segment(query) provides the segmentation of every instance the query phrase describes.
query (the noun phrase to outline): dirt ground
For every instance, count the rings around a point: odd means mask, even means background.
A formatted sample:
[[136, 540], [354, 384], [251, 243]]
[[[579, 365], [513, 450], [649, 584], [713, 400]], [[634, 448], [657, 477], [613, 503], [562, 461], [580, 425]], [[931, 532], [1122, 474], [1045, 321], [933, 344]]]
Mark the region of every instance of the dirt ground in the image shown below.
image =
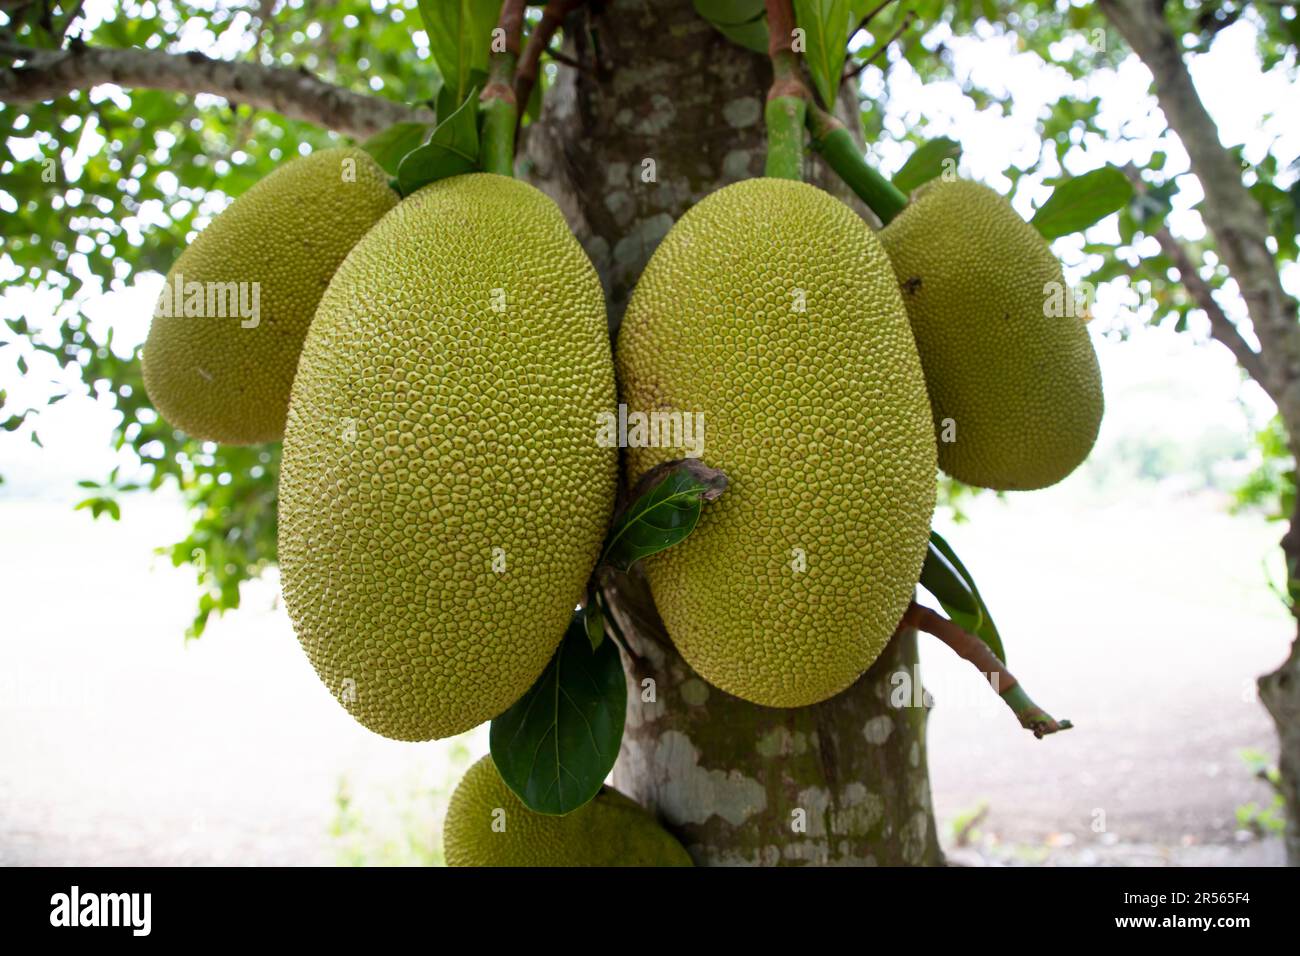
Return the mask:
[[[482, 731], [460, 741], [412, 745], [383, 740], [360, 729], [325, 693], [296, 645], [271, 581], [248, 589], [243, 610], [212, 625], [204, 638], [187, 646], [181, 637], [194, 601], [193, 579], [150, 553], [184, 532], [184, 515], [173, 502], [131, 501], [122, 524], [95, 523], [63, 504], [1, 500], [0, 510], [0, 864], [329, 864], [339, 860], [340, 784], [354, 795], [353, 812], [398, 820], [419, 802], [418, 828], [433, 829], [455, 766], [485, 750]], [[1238, 755], [1244, 747], [1273, 753], [1271, 727], [1249, 691], [1254, 677], [1281, 659], [1288, 637], [1287, 618], [1265, 587], [1260, 561], [1270, 550], [1277, 529], [1223, 515], [1192, 501], [1073, 512], [1046, 492], [1022, 503], [979, 502], [978, 520], [951, 533], [998, 617], [1013, 671], [1040, 705], [1075, 722], [1076, 730], [1039, 742], [1020, 729], [972, 671], [937, 643], [923, 645], [923, 674], [938, 703], [931, 717], [929, 754], [937, 817], [952, 860], [964, 864], [1159, 865], [1281, 863], [1280, 840], [1258, 838], [1238, 826], [1236, 808], [1271, 796]], [[1061, 528], [1055, 537], [1042, 534], [1045, 521]], [[385, 858], [362, 847], [357, 860]]]

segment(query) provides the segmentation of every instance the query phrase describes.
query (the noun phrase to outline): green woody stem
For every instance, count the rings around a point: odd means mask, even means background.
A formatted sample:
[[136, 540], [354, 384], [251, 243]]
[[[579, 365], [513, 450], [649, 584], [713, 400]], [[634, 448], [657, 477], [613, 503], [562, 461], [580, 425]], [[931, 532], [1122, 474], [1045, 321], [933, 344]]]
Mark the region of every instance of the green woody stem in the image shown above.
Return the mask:
[[769, 177], [803, 180], [804, 131], [809, 95], [800, 78], [798, 57], [792, 46], [795, 23], [792, 0], [766, 0], [769, 35], [769, 54], [773, 70], [773, 81], [768, 93], [765, 115], [767, 142], [765, 175]]
[[497, 27], [504, 33], [503, 49], [493, 49], [490, 58], [489, 79], [480, 97], [480, 108], [483, 114], [482, 135], [480, 145], [480, 163], [485, 171], [512, 177], [514, 172], [515, 134], [518, 121], [518, 106], [514, 89], [514, 76], [519, 57], [525, 0], [504, 0]]
[[1022, 727], [1031, 731], [1038, 738], [1072, 728], [1071, 721], [1054, 719], [1031, 700], [1003, 662], [977, 637], [946, 618], [912, 601], [903, 617], [900, 627], [908, 627], [934, 635], [983, 673], [1005, 704], [1013, 711]]
[[879, 218], [886, 225], [906, 207], [908, 198], [867, 163], [849, 131], [839, 120], [815, 104], [809, 103], [807, 113], [807, 121], [815, 149], [821, 152], [829, 165], [854, 192]]

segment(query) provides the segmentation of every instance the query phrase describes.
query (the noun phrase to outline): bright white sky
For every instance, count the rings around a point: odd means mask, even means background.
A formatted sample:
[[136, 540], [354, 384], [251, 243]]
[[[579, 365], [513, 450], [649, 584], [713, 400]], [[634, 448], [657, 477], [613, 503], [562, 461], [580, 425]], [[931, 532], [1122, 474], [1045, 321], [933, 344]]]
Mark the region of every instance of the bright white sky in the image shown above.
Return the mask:
[[[1013, 92], [1016, 107], [1008, 117], [994, 110], [978, 112], [953, 83], [923, 84], [904, 64], [893, 69], [893, 109], [885, 119], [891, 130], [917, 126], [931, 136], [948, 135], [963, 143], [962, 173], [1004, 190], [1010, 185], [1000, 174], [1010, 163], [1028, 164], [1039, 149], [1035, 121], [1073, 82], [1061, 71], [1044, 71], [1035, 57], [1017, 52], [1014, 38], [990, 36], [946, 39], [961, 75], [973, 77], [980, 85]], [[1240, 376], [1227, 352], [1216, 344], [1196, 349], [1192, 343], [1206, 338], [1206, 326], [1193, 322], [1191, 337], [1157, 330], [1140, 332], [1123, 343], [1101, 337], [1105, 330], [1133, 326], [1135, 301], [1117, 290], [1099, 295], [1092, 324], [1107, 387], [1151, 380], [1197, 387], [1177, 391], [1198, 396], [1180, 406], [1184, 423], [1236, 417], [1243, 428], [1259, 426], [1271, 413], [1271, 406], [1256, 387], [1240, 385]], [[1300, 153], [1300, 96], [1281, 74], [1262, 75], [1255, 55], [1253, 26], [1241, 22], [1220, 34], [1211, 52], [1192, 61], [1193, 77], [1227, 144], [1245, 143], [1248, 159], [1259, 160], [1271, 148], [1286, 163]], [[30, 443], [26, 428], [0, 436], [0, 472], [8, 480], [0, 492], [62, 497], [74, 494], [77, 478], [99, 478], [118, 460], [106, 441], [115, 415], [102, 401], [71, 397], [38, 416], [43, 452]], [[1168, 171], [1179, 174], [1188, 168], [1185, 154], [1177, 142], [1166, 138], [1146, 92], [1146, 70], [1132, 58], [1117, 71], [1094, 74], [1080, 86], [1102, 99], [1101, 126], [1113, 140], [1122, 130], [1127, 140], [1114, 146], [1092, 137], [1066, 154], [1067, 171], [1077, 174], [1107, 162], [1142, 161], [1156, 148], [1169, 152]], [[143, 341], [161, 277], [151, 274], [127, 290], [98, 297], [86, 309], [95, 320], [114, 326], [117, 349], [123, 353]], [[28, 356], [32, 379], [23, 382], [13, 367], [13, 346], [0, 362], [0, 388], [7, 389], [11, 407], [44, 400], [57, 367], [45, 356]], [[49, 301], [27, 293], [13, 291], [0, 300], [0, 316], [25, 315], [35, 328], [56, 328]], [[1199, 194], [1190, 176], [1179, 182], [1187, 194], [1171, 221], [1176, 232], [1195, 239], [1204, 233], [1198, 217], [1186, 208]], [[1161, 419], [1140, 403], [1107, 406], [1107, 420], [1117, 426]], [[1026, 216], [1049, 194], [1049, 189], [1027, 181], [1017, 202]], [[884, 172], [894, 172], [906, 157], [906, 148], [886, 143], [877, 157]], [[1082, 240], [1075, 237], [1058, 241], [1057, 250], [1067, 262], [1078, 261]], [[1300, 293], [1300, 275], [1294, 265], [1283, 276], [1292, 294]], [[11, 140], [8, 145], [16, 161], [31, 156], [31, 146]], [[1098, 237], [1116, 237], [1113, 217], [1094, 227]], [[1241, 316], [1240, 303], [1229, 298], [1222, 303], [1232, 316]], [[114, 87], [101, 87], [95, 97], [121, 95]], [[0, 269], [13, 269], [12, 263], [0, 255]], [[75, 376], [61, 377], [75, 388]]]

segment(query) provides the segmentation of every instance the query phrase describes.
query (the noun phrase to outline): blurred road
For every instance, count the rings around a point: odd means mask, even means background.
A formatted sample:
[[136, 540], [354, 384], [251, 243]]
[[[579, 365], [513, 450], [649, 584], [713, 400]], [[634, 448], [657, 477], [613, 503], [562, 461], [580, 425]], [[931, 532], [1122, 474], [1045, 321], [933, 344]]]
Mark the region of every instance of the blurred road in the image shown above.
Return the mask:
[[[185, 516], [175, 501], [129, 500], [122, 523], [94, 522], [64, 504], [0, 501], [0, 864], [299, 864], [335, 862], [340, 856], [328, 830], [339, 817], [334, 798], [343, 777], [365, 819], [388, 820], [400, 842], [403, 806], [449, 786], [456, 743], [405, 744], [383, 740], [361, 729], [329, 698], [298, 648], [271, 582], [249, 587], [243, 610], [211, 624], [204, 638], [187, 646], [181, 637], [195, 602], [192, 576], [152, 556], [152, 548], [184, 535]], [[972, 509], [978, 520], [951, 530], [951, 539], [977, 577], [1007, 642], [1010, 667], [1038, 703], [1078, 728], [1042, 742], [1021, 730], [968, 666], [933, 641], [923, 646], [924, 679], [938, 701], [930, 725], [930, 766], [943, 839], [952, 844], [952, 820], [988, 804], [970, 849], [957, 849], [957, 859], [1073, 863], [1280, 861], [1279, 841], [1238, 840], [1235, 807], [1269, 797], [1236, 754], [1244, 746], [1274, 752], [1269, 722], [1248, 691], [1255, 676], [1281, 659], [1288, 637], [1287, 617], [1265, 588], [1261, 563], [1281, 531], [1260, 521], [1226, 517], [1204, 499], [1145, 501], [1085, 511], [1049, 491], [1002, 502], [981, 499]], [[487, 748], [482, 729], [466, 741], [473, 757]]]

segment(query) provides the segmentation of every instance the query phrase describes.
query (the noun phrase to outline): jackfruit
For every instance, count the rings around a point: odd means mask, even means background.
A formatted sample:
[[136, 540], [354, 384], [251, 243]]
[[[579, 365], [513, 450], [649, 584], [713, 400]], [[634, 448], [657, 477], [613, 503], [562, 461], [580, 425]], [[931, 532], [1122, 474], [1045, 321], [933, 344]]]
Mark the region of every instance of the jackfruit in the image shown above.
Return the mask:
[[982, 184], [966, 181], [936, 181], [923, 188], [879, 236], [895, 268], [922, 361], [937, 434], [940, 468], [967, 484], [1002, 490], [1031, 490], [1054, 484], [1070, 474], [1086, 457], [1095, 442], [1104, 408], [1099, 367], [1086, 327], [1086, 311], [1079, 308], [1047, 243], [1000, 195]]
[[[823, 700], [851, 685], [889, 641], [912, 595], [925, 553], [936, 494], [936, 450], [920, 363], [889, 262], [869, 228], [846, 205], [811, 185], [779, 179], [757, 179], [726, 186], [687, 211], [658, 247], [635, 288], [620, 332], [616, 361], [627, 412], [703, 414], [703, 462], [729, 475], [727, 494], [705, 507], [695, 531], [682, 543], [647, 560], [646, 570], [656, 604], [679, 651], [702, 677], [728, 693], [761, 705], [796, 708]], [[680, 447], [628, 447], [629, 482], [663, 460], [684, 457]]]
[[443, 827], [445, 860], [449, 866], [554, 867], [609, 866], [693, 866], [692, 860], [680, 843], [646, 810], [616, 790], [605, 788], [593, 800], [563, 817], [531, 812], [510, 790], [500, 776], [490, 756], [485, 756], [470, 768], [453, 793]]
[[402, 740], [441, 738], [473, 728], [511, 706], [538, 678], [565, 632], [598, 552], [613, 508], [618, 449], [597, 444], [597, 413], [613, 414], [615, 386], [602, 289], [594, 271], [552, 200], [526, 184], [493, 174], [470, 174], [436, 182], [416, 192], [388, 213], [349, 254], [326, 291], [305, 343], [292, 394], [280, 478], [279, 553], [285, 601], [300, 641], [322, 680], [356, 719], [376, 733]]
[[305, 334], [329, 280], [350, 249], [398, 201], [385, 173], [369, 156], [357, 148], [335, 148], [292, 160], [258, 182], [214, 219], [181, 254], [168, 275], [143, 349], [143, 378], [149, 398], [166, 421], [196, 438], [235, 445], [279, 440], [283, 435], [290, 390]]

